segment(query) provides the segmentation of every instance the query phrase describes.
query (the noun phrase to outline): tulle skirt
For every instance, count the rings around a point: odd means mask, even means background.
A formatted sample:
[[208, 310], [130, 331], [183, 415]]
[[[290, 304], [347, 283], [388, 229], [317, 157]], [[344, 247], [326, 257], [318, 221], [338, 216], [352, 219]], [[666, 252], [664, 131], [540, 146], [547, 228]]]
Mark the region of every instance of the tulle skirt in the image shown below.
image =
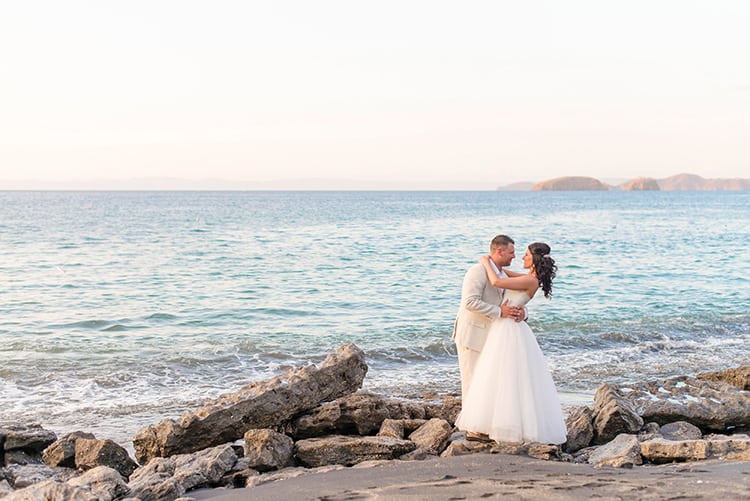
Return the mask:
[[558, 395], [546, 361], [533, 333], [526, 322], [516, 322], [511, 319], [500, 319], [493, 322], [478, 361], [456, 425], [461, 430], [484, 433], [494, 440], [512, 442], [536, 442], [548, 444], [560, 444], [566, 442], [566, 428]]

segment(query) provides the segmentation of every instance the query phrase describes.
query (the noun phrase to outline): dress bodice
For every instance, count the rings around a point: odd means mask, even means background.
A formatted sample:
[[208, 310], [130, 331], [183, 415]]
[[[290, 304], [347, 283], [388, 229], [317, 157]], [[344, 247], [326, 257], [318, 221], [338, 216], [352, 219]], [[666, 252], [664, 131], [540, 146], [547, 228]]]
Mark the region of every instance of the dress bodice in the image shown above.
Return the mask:
[[508, 300], [510, 306], [523, 306], [531, 300], [526, 291], [518, 290], [512, 290], [506, 289], [504, 294], [503, 301]]

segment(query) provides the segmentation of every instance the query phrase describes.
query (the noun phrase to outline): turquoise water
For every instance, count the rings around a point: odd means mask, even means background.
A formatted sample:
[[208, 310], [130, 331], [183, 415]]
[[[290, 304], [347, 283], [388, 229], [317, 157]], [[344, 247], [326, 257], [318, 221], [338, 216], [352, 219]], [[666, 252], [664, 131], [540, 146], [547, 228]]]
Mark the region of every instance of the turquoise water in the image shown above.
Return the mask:
[[352, 341], [365, 350], [370, 368], [364, 388], [386, 394], [409, 396], [428, 391], [454, 393], [460, 390], [455, 351], [450, 337], [464, 273], [498, 232], [512, 235], [519, 247], [516, 271], [525, 245], [538, 240], [549, 242], [560, 267], [551, 302], [539, 296], [530, 304], [530, 323], [550, 363], [559, 390], [570, 399], [591, 394], [600, 383], [688, 374], [750, 363], [750, 192], [0, 192], [0, 420], [33, 421], [60, 432], [82, 429], [126, 443], [141, 426], [179, 414], [219, 394], [295, 366], [319, 361], [336, 346]]

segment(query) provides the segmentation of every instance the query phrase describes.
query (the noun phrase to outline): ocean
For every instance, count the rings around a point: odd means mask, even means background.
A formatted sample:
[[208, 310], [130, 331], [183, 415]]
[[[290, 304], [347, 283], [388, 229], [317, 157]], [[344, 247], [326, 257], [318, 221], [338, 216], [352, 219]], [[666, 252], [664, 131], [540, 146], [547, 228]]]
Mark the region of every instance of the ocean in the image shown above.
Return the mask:
[[338, 346], [352, 341], [365, 351], [369, 369], [363, 389], [387, 395], [412, 398], [426, 393], [457, 394], [461, 388], [451, 335], [465, 270], [487, 251], [492, 236], [504, 232], [516, 240], [517, 258], [510, 268], [519, 271], [525, 246], [537, 240], [549, 243], [559, 268], [551, 301], [539, 294], [529, 305], [530, 323], [548, 360], [564, 405], [589, 404], [599, 384], [696, 374], [750, 363], [750, 192], [279, 192], [11, 192], [0, 193], [0, 421], [35, 422], [60, 434], [80, 429], [128, 445], [139, 428], [168, 417], [174, 418], [212, 398], [293, 367], [318, 362]]

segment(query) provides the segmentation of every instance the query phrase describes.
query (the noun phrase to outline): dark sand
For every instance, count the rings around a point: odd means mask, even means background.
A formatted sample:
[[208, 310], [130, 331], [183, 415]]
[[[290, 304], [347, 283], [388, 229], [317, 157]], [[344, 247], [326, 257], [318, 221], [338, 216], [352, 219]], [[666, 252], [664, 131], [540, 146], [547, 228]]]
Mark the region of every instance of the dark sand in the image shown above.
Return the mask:
[[631, 469], [595, 468], [591, 466], [497, 454], [474, 454], [470, 455], [419, 461], [385, 461], [366, 467], [355, 467], [321, 473], [314, 473], [243, 489], [218, 489], [189, 492], [185, 495], [200, 500], [230, 501], [243, 500], [364, 500], [368, 499], [431, 500], [504, 498], [513, 500], [526, 499], [564, 500], [575, 499], [596, 499], [600, 500], [641, 499], [651, 500], [706, 499], [727, 501], [750, 498], [750, 461], [711, 460], [679, 464], [638, 466]]

